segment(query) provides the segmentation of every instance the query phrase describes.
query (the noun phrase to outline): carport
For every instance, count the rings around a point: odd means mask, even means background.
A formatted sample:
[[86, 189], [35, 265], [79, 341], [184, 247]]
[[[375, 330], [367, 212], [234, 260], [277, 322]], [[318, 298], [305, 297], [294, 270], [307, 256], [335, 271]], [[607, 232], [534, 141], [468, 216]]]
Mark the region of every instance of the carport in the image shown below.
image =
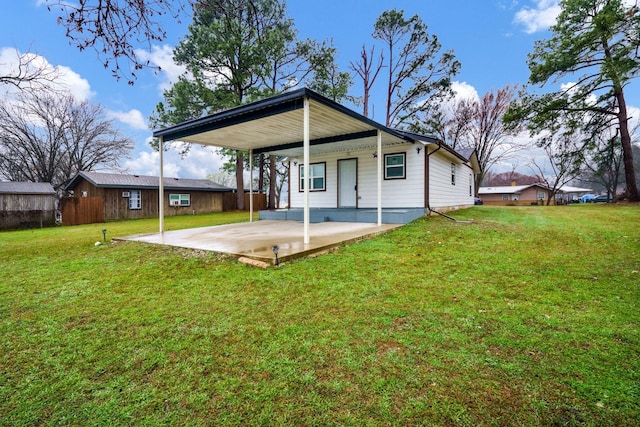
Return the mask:
[[[309, 170], [311, 157], [315, 154], [371, 148], [381, 154], [383, 146], [416, 142], [410, 136], [386, 127], [352, 111], [306, 88], [302, 88], [256, 102], [154, 132], [153, 136], [159, 138], [160, 156], [160, 177], [159, 200], [164, 201], [163, 172], [163, 151], [165, 142], [177, 140], [191, 143], [214, 146], [248, 152], [250, 161], [254, 154], [262, 153], [301, 158], [305, 170]], [[310, 226], [309, 185], [304, 185], [303, 230], [303, 245], [310, 245]], [[382, 183], [383, 179], [382, 156], [377, 156], [377, 226], [382, 228]], [[164, 233], [164, 209], [161, 201], [159, 209], [160, 233]], [[253, 218], [253, 190], [250, 184], [250, 218]]]

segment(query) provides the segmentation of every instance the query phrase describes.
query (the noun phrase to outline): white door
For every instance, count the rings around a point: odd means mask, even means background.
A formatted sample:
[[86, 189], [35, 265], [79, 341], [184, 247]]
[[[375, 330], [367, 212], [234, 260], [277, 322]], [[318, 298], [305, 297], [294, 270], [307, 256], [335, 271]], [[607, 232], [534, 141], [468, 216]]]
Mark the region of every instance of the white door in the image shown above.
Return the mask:
[[357, 207], [357, 159], [348, 159], [346, 160], [338, 160], [338, 208], [353, 208]]

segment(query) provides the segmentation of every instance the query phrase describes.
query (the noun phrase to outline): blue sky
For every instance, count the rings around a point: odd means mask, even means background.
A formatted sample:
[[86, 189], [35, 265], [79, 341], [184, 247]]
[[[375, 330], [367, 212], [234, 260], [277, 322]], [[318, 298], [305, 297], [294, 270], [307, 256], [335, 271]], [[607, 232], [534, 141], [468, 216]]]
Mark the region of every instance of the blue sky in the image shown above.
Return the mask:
[[[509, 84], [525, 84], [529, 75], [526, 58], [536, 40], [549, 37], [548, 28], [558, 14], [557, 0], [394, 0], [289, 0], [287, 4], [289, 16], [293, 18], [300, 38], [331, 39], [338, 50], [338, 60], [341, 68], [346, 69], [350, 61], [357, 61], [363, 43], [369, 48], [374, 41], [371, 36], [376, 19], [383, 11], [394, 8], [404, 10], [406, 18], [417, 13], [429, 27], [429, 32], [438, 36], [444, 50], [453, 50], [462, 67], [454, 86], [462, 96], [477, 96]], [[79, 98], [99, 103], [105, 107], [121, 131], [137, 143], [129, 159], [123, 159], [121, 166], [131, 173], [158, 175], [158, 155], [147, 145], [151, 132], [145, 123], [156, 104], [162, 100], [162, 89], [168, 87], [182, 71], [171, 60], [171, 50], [185, 34], [191, 18], [185, 15], [181, 24], [172, 19], [165, 20], [168, 39], [161, 45], [154, 45], [143, 54], [164, 70], [158, 74], [146, 69], [139, 73], [137, 82], [132, 87], [125, 81], [117, 81], [102, 65], [93, 51], [81, 52], [66, 40], [63, 27], [56, 24], [56, 15], [48, 11], [42, 0], [5, 1], [0, 19], [0, 72], [11, 66], [16, 51], [37, 53], [53, 67], [59, 67], [70, 90]], [[201, 178], [218, 170], [221, 162], [210, 149], [195, 148], [187, 159], [180, 159], [174, 151], [165, 155], [165, 174], [171, 176]], [[374, 120], [383, 121], [384, 101], [377, 90], [372, 100], [375, 113]], [[627, 102], [632, 106], [640, 106], [640, 95], [635, 82], [627, 89]], [[357, 95], [362, 92], [357, 79], [351, 93]], [[383, 90], [381, 78], [376, 89]], [[502, 165], [507, 170], [512, 165]]]

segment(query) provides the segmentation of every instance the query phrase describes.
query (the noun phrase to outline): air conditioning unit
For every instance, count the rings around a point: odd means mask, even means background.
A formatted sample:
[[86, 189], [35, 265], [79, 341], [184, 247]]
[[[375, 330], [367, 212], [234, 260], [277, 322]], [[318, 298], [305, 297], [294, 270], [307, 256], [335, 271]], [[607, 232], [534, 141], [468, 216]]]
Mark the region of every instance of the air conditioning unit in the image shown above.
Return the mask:
[[123, 191], [122, 193], [122, 197], [125, 198], [129, 198], [130, 196], [130, 192], [128, 191]]
[[170, 206], [178, 206], [180, 205], [180, 201], [178, 200], [170, 200]]

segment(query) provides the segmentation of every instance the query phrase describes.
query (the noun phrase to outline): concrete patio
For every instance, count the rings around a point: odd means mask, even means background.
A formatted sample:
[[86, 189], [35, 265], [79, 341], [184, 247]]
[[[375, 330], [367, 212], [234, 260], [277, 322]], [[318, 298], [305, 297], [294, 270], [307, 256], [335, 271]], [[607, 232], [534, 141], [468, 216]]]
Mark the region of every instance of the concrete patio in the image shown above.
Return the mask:
[[262, 220], [253, 222], [229, 224], [225, 225], [172, 231], [123, 237], [117, 240], [135, 241], [225, 253], [233, 256], [246, 258], [271, 265], [276, 264], [276, 257], [273, 251], [273, 246], [278, 246], [278, 261], [283, 262], [329, 250], [335, 247], [379, 234], [401, 226], [397, 224], [382, 224], [343, 222], [326, 222], [310, 224], [310, 243], [305, 245], [303, 223], [295, 221]]

